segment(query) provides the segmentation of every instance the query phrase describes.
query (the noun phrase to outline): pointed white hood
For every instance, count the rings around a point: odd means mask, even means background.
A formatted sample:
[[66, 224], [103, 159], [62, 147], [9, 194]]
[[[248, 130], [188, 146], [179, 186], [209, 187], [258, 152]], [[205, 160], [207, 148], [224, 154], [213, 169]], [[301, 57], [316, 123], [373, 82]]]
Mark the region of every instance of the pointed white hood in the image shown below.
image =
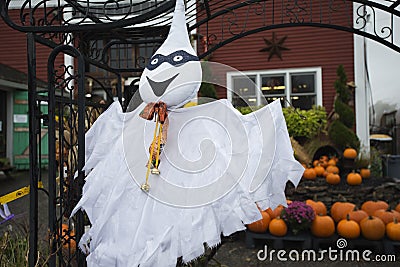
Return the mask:
[[186, 26], [185, 7], [183, 0], [176, 0], [176, 4], [172, 22], [168, 36], [164, 42], [155, 53], [150, 60], [141, 77], [139, 84], [139, 90], [141, 97], [145, 103], [162, 101], [166, 103], [168, 108], [180, 107], [195, 97], [201, 85], [202, 76], [201, 65], [193, 48], [190, 41]]
[[186, 21], [185, 12], [185, 6], [183, 0], [176, 0], [176, 3], [172, 22], [169, 33], [166, 40], [164, 42], [154, 54], [161, 54], [166, 55], [174, 51], [179, 50], [183, 50], [189, 53], [189, 54], [196, 55], [196, 53], [193, 48], [190, 42], [189, 37], [187, 33]]

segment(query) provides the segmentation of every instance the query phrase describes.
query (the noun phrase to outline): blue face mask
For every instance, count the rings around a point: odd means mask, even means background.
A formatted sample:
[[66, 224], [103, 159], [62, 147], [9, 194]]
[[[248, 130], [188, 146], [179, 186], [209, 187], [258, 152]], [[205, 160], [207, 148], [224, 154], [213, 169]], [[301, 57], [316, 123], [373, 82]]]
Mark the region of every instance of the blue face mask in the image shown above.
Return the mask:
[[159, 54], [154, 55], [146, 67], [150, 71], [155, 69], [163, 63], [165, 62], [170, 64], [173, 66], [179, 66], [187, 62], [192, 61], [199, 61], [198, 57], [190, 54], [185, 51], [181, 50], [172, 53], [166, 56]]

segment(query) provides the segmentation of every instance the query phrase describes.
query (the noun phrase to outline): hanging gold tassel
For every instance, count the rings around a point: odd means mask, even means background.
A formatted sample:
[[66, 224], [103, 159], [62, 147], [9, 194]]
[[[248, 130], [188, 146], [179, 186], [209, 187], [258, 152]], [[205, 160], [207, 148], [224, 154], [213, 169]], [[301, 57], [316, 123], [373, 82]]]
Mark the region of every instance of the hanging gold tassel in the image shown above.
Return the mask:
[[161, 142], [166, 140], [162, 138], [163, 134], [163, 124], [167, 118], [166, 105], [161, 102], [158, 103], [151, 103], [146, 106], [144, 110], [140, 115], [142, 117], [146, 119], [152, 119], [155, 115], [156, 125], [154, 131], [152, 143], [151, 144], [149, 150], [150, 155], [146, 166], [147, 166], [146, 178], [145, 183], [141, 185], [141, 189], [147, 192], [150, 190], [149, 179], [149, 174], [157, 175], [161, 174], [158, 168], [159, 164], [159, 159], [161, 152], [162, 147]]

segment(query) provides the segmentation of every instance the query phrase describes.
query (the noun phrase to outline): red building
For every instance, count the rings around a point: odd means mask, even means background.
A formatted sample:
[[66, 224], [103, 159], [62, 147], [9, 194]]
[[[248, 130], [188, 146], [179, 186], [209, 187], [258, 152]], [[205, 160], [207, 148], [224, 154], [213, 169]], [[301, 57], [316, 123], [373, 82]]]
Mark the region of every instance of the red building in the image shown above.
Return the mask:
[[[1, 39], [0, 46], [0, 126], [0, 158], [8, 158], [14, 166], [20, 169], [25, 169], [29, 168], [29, 158], [28, 139], [29, 135], [28, 120], [28, 102], [27, 98], [28, 86], [28, 74], [27, 41], [26, 34], [15, 30], [10, 27], [0, 18], [0, 35]], [[47, 71], [47, 59], [52, 49], [37, 43], [36, 50], [36, 56], [37, 68], [36, 70], [38, 91], [46, 89]], [[11, 9], [8, 13], [13, 21], [19, 21], [19, 9]], [[42, 139], [47, 141], [47, 133], [43, 132]], [[43, 149], [47, 154], [47, 146], [43, 144]], [[62, 64], [62, 59], [58, 59], [58, 64]]]
[[[204, 40], [209, 42], [209, 47], [199, 46], [201, 50], [208, 49], [214, 45], [229, 38], [235, 38], [244, 35], [251, 31], [255, 33], [242, 37], [215, 50], [211, 55], [210, 60], [228, 65], [246, 74], [255, 85], [231, 72], [226, 75], [226, 86], [232, 88], [233, 92], [223, 88], [218, 88], [218, 97], [231, 99], [235, 105], [243, 105], [242, 100], [237, 98], [236, 94], [242, 95], [246, 102], [257, 105], [263, 96], [270, 101], [277, 98], [286, 98], [296, 107], [307, 109], [314, 105], [324, 105], [328, 112], [333, 108], [335, 92], [334, 83], [336, 79], [336, 69], [341, 63], [344, 67], [349, 81], [354, 80], [354, 55], [353, 34], [335, 29], [300, 26], [302, 17], [324, 23], [327, 19], [331, 23], [340, 25], [344, 22], [352, 23], [352, 14], [353, 10], [351, 5], [334, 12], [327, 2], [314, 7], [314, 14], [310, 13], [311, 7], [303, 14], [297, 10], [297, 16], [290, 16], [288, 7], [271, 6], [272, 1], [255, 4], [228, 12], [221, 16], [200, 27], [197, 32]], [[296, 27], [278, 28], [267, 29], [269, 25], [290, 23], [295, 19], [299, 20]], [[214, 6], [213, 12], [223, 11], [226, 6], [227, 1], [221, 1], [219, 9]], [[206, 16], [204, 11], [202, 17], [197, 20], [200, 21]], [[288, 105], [286, 101], [282, 101], [283, 105]], [[256, 88], [261, 89], [258, 94]], [[261, 31], [263, 27], [268, 30]]]

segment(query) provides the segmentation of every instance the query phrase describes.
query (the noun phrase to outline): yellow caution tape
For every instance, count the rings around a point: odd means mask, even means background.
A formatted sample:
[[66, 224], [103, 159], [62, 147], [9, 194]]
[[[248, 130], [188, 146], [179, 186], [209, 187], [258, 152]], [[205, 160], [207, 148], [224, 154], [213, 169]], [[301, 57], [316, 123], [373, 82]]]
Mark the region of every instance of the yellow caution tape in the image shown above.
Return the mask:
[[[30, 186], [26, 186], [26, 187], [21, 188], [5, 195], [0, 197], [0, 205], [2, 205], [8, 203], [25, 196], [29, 194], [30, 192]], [[43, 183], [44, 182], [40, 181], [38, 183], [38, 188], [43, 188]]]

